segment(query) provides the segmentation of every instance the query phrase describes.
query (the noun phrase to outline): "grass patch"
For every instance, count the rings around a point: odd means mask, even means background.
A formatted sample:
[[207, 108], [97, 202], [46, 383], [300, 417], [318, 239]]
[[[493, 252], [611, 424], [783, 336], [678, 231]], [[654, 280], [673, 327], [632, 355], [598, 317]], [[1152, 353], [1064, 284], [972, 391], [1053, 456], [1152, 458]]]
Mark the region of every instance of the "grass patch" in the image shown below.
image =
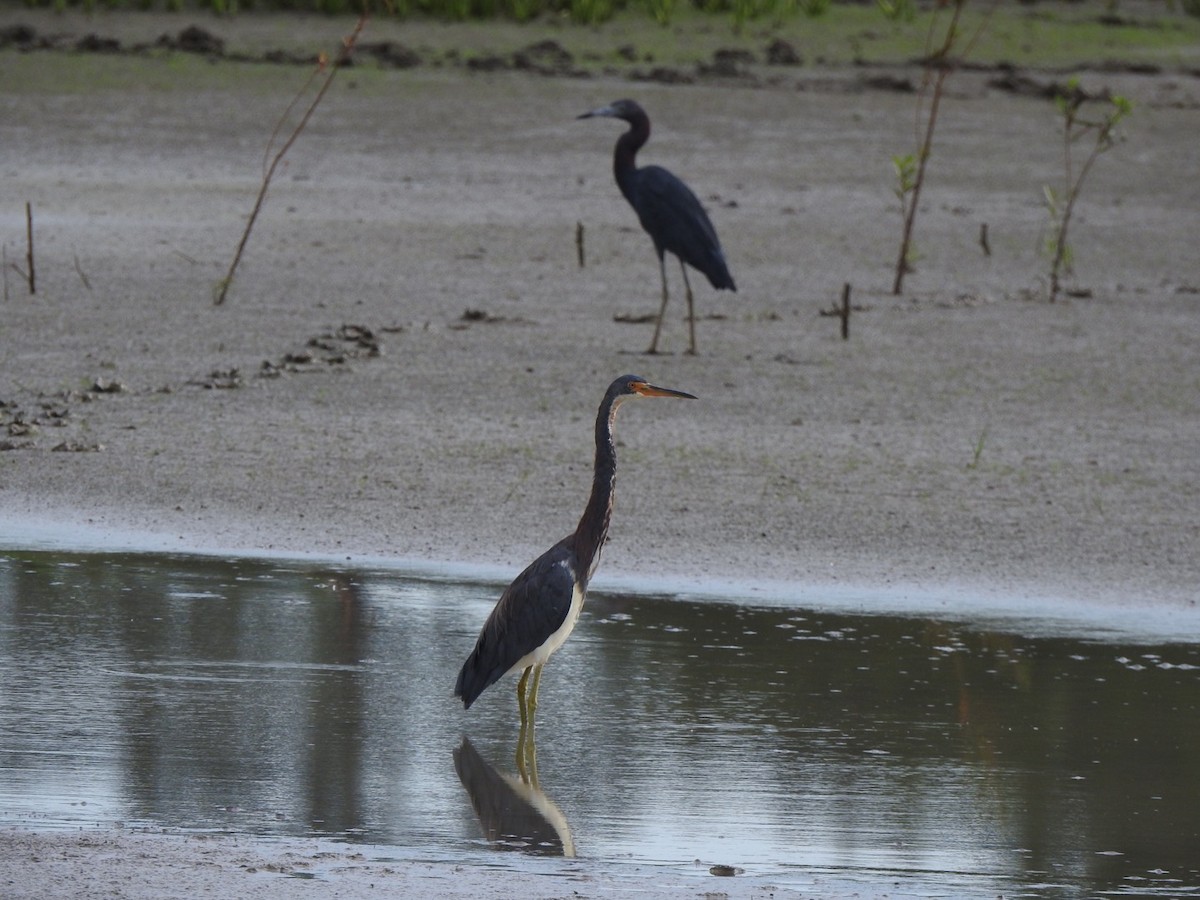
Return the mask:
[[126, 93], [132, 95], [198, 89], [218, 91], [236, 87], [240, 93], [250, 89], [266, 97], [295, 92], [297, 77], [295, 68], [258, 63], [246, 63], [215, 66], [205, 59], [190, 54], [115, 55], [76, 53], [58, 54], [30, 53], [2, 56], [4, 77], [18, 83], [25, 94], [87, 94], [109, 91]]
[[[392, 14], [379, 14], [369, 24], [364, 41], [393, 40], [415, 49], [425, 62], [448, 63], [488, 53], [507, 54], [546, 38], [558, 42], [583, 69], [653, 65], [684, 66], [710, 61], [717, 49], [744, 49], [763, 61], [765, 45], [778, 38], [792, 44], [803, 64], [912, 63], [923, 55], [932, 12], [927, 7], [911, 20], [890, 20], [875, 3], [833, 3], [817, 16], [805, 12], [814, 7], [802, 0], [613, 0], [588, 13], [578, 0], [498, 0], [486, 4], [451, 0], [408, 0]], [[1136, 9], [1136, 14], [1115, 18], [1101, 0], [1074, 3], [1045, 1], [1034, 4], [1000, 3], [971, 54], [971, 62], [987, 65], [1007, 62], [1020, 67], [1065, 69], [1106, 62], [1174, 68], [1200, 66], [1200, 18], [1163, 3], [1122, 3], [1120, 9]], [[128, 0], [106, 0], [99, 6], [65, 0], [28, 0], [28, 5], [0, 2], [0, 23], [22, 21], [23, 10], [64, 10], [116, 9], [136, 18], [147, 4], [164, 29], [216, 21], [237, 23], [228, 31], [227, 50], [280, 49], [332, 50], [331, 43], [352, 26], [353, 3], [342, 14], [323, 0], [291, 0], [285, 3], [243, 0], [219, 17], [211, 3]], [[984, 5], [968, 4], [962, 18], [963, 33], [975, 33]], [[104, 17], [87, 18], [88, 28], [104, 34]], [[301, 11], [322, 11], [324, 15], [297, 15]]]

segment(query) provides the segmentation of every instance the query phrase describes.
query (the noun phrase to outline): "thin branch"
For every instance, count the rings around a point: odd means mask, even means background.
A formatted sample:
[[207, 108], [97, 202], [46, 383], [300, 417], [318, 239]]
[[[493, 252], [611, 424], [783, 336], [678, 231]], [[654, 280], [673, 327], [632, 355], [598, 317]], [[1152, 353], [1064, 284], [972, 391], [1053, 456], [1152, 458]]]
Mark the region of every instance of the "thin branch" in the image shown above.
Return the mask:
[[850, 300], [851, 290], [851, 284], [847, 281], [843, 287], [840, 312], [841, 326], [841, 336], [843, 340], [849, 340], [849, 330], [851, 310], [851, 304]]
[[[1049, 302], [1055, 303], [1060, 290], [1059, 272], [1065, 270], [1068, 275], [1072, 270], [1067, 238], [1074, 207], [1085, 180], [1099, 156], [1113, 145], [1113, 132], [1117, 125], [1131, 110], [1130, 103], [1120, 96], [1108, 98], [1114, 107], [1102, 121], [1092, 121], [1079, 117], [1079, 112], [1086, 97], [1077, 90], [1073, 95], [1061, 101], [1064, 120], [1064, 186], [1066, 194], [1054, 242], [1054, 254], [1051, 267]], [[1075, 141], [1095, 131], [1095, 143], [1082, 165], [1077, 176], [1074, 175], [1071, 147]]]
[[90, 281], [81, 266], [78, 254], [74, 254], [74, 268], [80, 278], [82, 283], [89, 292], [91, 289]]
[[[215, 306], [223, 304], [257, 218], [263, 206], [269, 186], [277, 168], [288, 151], [298, 138], [328, 90], [337, 71], [348, 58], [369, 17], [369, 13], [363, 12], [359, 17], [351, 34], [343, 39], [342, 46], [336, 59], [331, 66], [323, 54], [316, 69], [284, 113], [284, 118], [293, 109], [299, 98], [322, 69], [326, 70], [325, 79], [297, 125], [267, 165], [257, 198], [227, 274], [219, 284], [214, 299]], [[269, 140], [267, 152], [280, 132], [282, 125], [282, 118]]]
[[[940, 46], [936, 51], [930, 52], [937, 16], [936, 11], [926, 37], [926, 68], [914, 122], [918, 149], [917, 158], [917, 169], [906, 207], [902, 196], [904, 220], [900, 250], [896, 266], [892, 293], [897, 295], [901, 294], [904, 276], [910, 269], [908, 261], [917, 211], [927, 163], [932, 151], [934, 135], [945, 81], [956, 70], [958, 63], [951, 59], [950, 54], [959, 36], [960, 18], [968, 0], [953, 0], [953, 12]], [[960, 54], [960, 58], [966, 56], [974, 46], [987, 26], [1000, 0], [994, 0]], [[930, 103], [923, 136], [920, 127], [923, 110], [923, 99], [929, 86], [930, 72], [935, 67]]]
[[30, 202], [26, 202], [25, 206], [27, 225], [27, 265], [28, 267], [27, 278], [30, 295], [36, 294], [36, 285], [33, 228], [32, 206]]

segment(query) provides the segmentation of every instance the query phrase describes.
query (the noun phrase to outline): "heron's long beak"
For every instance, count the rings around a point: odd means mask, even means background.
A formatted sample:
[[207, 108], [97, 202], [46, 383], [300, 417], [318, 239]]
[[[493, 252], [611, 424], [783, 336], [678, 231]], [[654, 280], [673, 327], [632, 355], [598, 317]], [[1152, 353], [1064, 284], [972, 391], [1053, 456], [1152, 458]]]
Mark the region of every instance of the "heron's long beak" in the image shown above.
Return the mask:
[[699, 399], [694, 395], [681, 391], [660, 387], [643, 382], [641, 382], [632, 386], [635, 393], [640, 396], [651, 397], [668, 397], [688, 399]]
[[579, 115], [576, 119], [584, 119], [594, 117], [614, 117], [614, 111], [611, 106], [604, 106], [586, 112]]

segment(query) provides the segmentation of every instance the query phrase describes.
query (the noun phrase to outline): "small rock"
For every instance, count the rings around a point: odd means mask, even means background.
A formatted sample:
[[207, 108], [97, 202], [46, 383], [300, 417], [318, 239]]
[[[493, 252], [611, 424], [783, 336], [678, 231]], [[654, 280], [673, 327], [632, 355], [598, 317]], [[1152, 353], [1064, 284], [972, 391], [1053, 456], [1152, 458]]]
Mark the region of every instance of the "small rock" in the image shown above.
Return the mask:
[[777, 38], [768, 45], [766, 52], [766, 60], [769, 65], [786, 66], [799, 66], [802, 62], [801, 58], [791, 43], [781, 38]]

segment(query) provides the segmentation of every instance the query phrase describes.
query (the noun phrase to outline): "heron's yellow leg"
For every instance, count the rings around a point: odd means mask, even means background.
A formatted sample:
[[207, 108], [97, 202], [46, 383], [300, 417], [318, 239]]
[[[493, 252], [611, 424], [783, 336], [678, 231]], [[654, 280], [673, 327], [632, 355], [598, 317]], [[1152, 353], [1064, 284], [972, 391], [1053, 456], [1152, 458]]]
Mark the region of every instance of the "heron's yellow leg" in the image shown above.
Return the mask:
[[526, 692], [527, 681], [533, 666], [529, 666], [524, 671], [518, 682], [516, 690], [517, 694], [519, 708], [521, 727], [523, 732], [531, 711], [527, 711]]
[[526, 764], [527, 724], [522, 721], [519, 732], [519, 738], [515, 755], [515, 760], [518, 772], [523, 782], [529, 783], [529, 777]]
[[533, 678], [527, 702], [528, 713], [531, 725], [537, 708], [537, 699], [540, 682], [540, 678], [543, 667], [542, 663], [534, 666]]
[[531, 785], [535, 788], [539, 788], [537, 768], [535, 727], [532, 719], [526, 724], [521, 725], [515, 757], [517, 769], [520, 777], [525, 784]]
[[526, 782], [536, 789], [540, 789], [538, 778], [535, 728], [532, 718], [525, 740], [524, 751], [527, 770], [522, 773]]

